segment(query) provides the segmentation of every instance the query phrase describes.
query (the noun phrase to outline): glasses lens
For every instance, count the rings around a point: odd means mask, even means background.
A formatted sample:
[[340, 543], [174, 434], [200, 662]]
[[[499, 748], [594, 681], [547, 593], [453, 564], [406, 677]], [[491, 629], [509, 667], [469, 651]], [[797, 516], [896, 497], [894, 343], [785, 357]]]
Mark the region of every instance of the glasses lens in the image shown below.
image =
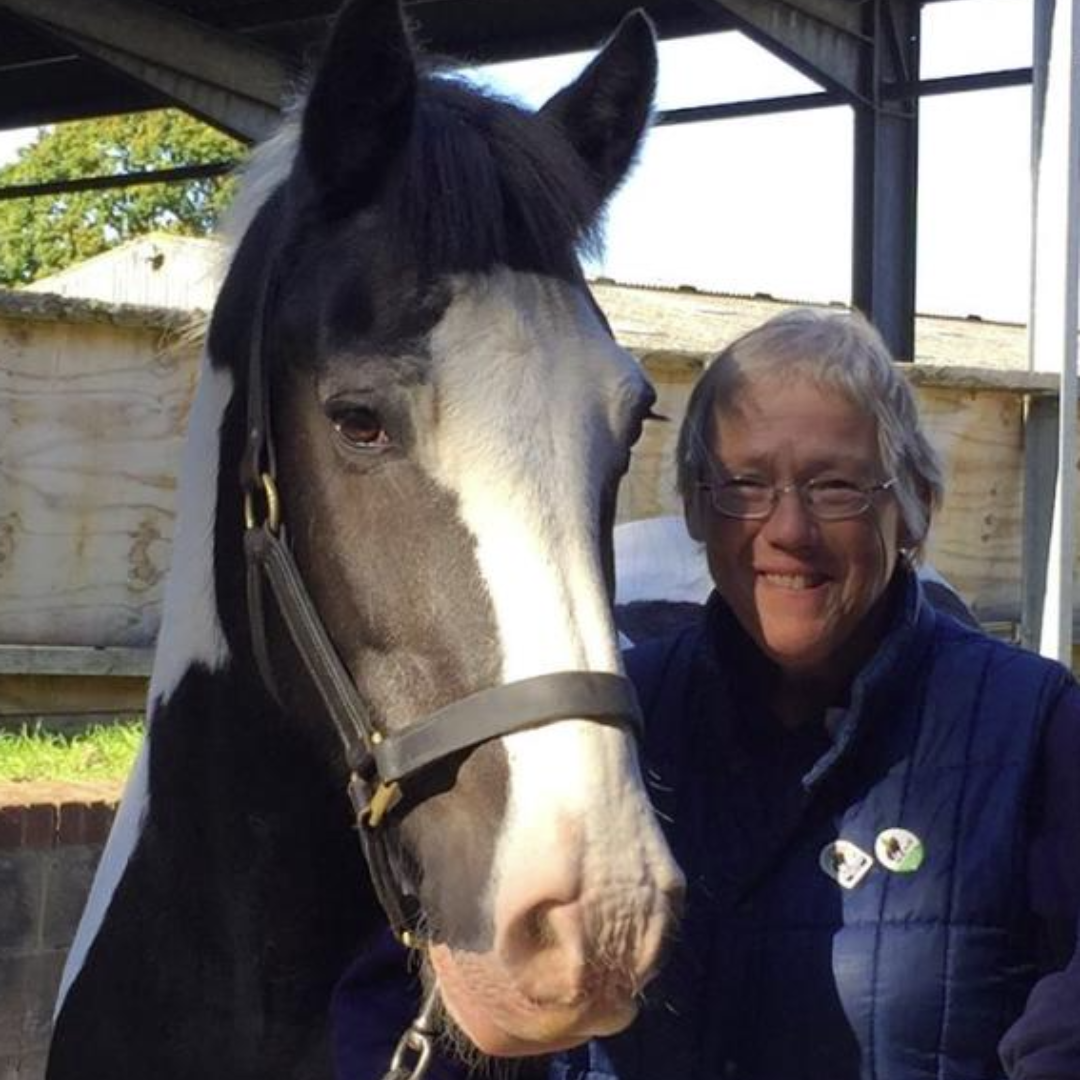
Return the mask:
[[714, 506], [721, 513], [732, 517], [747, 518], [766, 516], [772, 508], [774, 496], [772, 486], [758, 481], [735, 479], [716, 484], [712, 487]]
[[806, 502], [812, 513], [824, 520], [837, 520], [858, 515], [864, 512], [869, 505], [869, 499], [861, 489], [849, 483], [840, 481], [832, 481], [819, 485], [811, 483], [804, 488]]

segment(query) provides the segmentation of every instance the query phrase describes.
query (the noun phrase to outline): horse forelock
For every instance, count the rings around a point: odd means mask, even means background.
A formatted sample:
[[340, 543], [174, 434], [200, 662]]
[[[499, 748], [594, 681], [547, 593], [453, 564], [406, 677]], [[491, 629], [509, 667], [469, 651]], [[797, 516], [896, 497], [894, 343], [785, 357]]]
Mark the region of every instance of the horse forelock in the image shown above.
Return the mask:
[[487, 271], [498, 265], [572, 278], [578, 276], [576, 253], [595, 249], [600, 240], [596, 224], [597, 197], [593, 182], [581, 160], [553, 122], [455, 77], [437, 73], [422, 80], [413, 117], [413, 131], [396, 170], [389, 175], [385, 204], [388, 231], [394, 243], [405, 244], [425, 276]]
[[[595, 185], [585, 166], [554, 123], [445, 70], [432, 69], [421, 78], [412, 115], [412, 130], [396, 160], [390, 165], [376, 203], [385, 245], [403, 253], [419, 277], [429, 280], [452, 273], [482, 272], [499, 264], [568, 277], [577, 277], [577, 255], [595, 252], [600, 242]], [[220, 231], [232, 255], [270, 197], [292, 179], [296, 205], [304, 209], [295, 221], [279, 222], [286, 234], [308, 227], [307, 209], [320, 207], [318, 183], [298, 166], [304, 103], [302, 95], [288, 108], [276, 133], [256, 148], [242, 170], [240, 187]]]

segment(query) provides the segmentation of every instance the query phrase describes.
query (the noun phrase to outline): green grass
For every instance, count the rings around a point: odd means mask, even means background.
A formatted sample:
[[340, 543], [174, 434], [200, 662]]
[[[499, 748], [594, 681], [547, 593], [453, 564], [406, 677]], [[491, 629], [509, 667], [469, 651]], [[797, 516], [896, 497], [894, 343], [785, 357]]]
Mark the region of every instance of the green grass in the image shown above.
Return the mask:
[[143, 727], [141, 720], [124, 718], [113, 722], [91, 726], [72, 734], [63, 734], [36, 726], [23, 727], [20, 731], [0, 731], [0, 781], [21, 781], [120, 780], [126, 776], [132, 765], [142, 737]]

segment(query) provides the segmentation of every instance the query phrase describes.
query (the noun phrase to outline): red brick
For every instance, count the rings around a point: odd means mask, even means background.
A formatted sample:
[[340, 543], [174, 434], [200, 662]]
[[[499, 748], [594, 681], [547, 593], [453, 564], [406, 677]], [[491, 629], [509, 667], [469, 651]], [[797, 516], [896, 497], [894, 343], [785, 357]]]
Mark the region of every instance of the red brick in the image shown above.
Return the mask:
[[49, 805], [35, 805], [25, 809], [23, 846], [36, 849], [51, 848], [55, 843], [57, 828], [57, 807]]
[[0, 850], [13, 850], [23, 847], [25, 808], [20, 806], [0, 807]]
[[88, 817], [85, 837], [83, 842], [87, 844], [104, 844], [109, 834], [118, 808], [115, 803], [101, 801], [92, 803], [87, 806]]
[[56, 842], [58, 846], [74, 845], [86, 843], [86, 838], [88, 819], [88, 808], [80, 803], [64, 803], [58, 809], [59, 819], [57, 829]]

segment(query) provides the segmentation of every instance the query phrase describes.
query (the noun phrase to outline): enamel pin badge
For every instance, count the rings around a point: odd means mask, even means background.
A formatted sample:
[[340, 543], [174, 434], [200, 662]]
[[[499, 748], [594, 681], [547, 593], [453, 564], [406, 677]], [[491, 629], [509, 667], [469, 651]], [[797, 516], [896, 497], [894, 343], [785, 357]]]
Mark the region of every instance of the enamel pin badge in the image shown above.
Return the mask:
[[822, 870], [842, 887], [849, 890], [854, 888], [862, 881], [873, 865], [874, 861], [870, 855], [849, 841], [839, 839], [826, 845], [822, 850], [819, 857], [819, 864]]
[[875, 840], [875, 854], [878, 861], [888, 870], [898, 873], [910, 873], [919, 869], [925, 859], [925, 848], [918, 836], [908, 830], [901, 828], [890, 828], [882, 831]]

